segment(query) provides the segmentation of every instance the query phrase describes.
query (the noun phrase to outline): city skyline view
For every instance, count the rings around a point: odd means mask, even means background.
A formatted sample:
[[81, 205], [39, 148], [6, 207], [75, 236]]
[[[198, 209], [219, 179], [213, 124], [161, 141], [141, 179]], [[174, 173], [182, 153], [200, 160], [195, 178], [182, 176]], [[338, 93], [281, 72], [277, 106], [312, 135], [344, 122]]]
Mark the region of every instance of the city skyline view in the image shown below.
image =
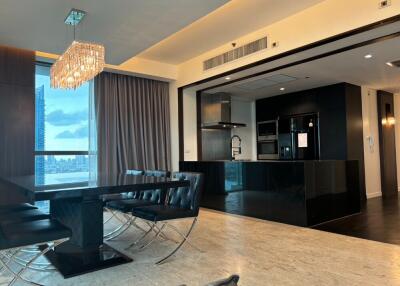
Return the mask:
[[36, 89], [42, 88], [44, 96], [44, 120], [45, 136], [43, 150], [37, 151], [88, 151], [89, 139], [88, 141], [89, 97], [89, 83], [84, 84], [76, 90], [52, 89], [50, 85], [49, 67], [37, 66], [36, 72], [35, 85]]
[[[85, 83], [79, 88], [75, 90], [53, 89], [50, 86], [49, 67], [41, 66], [36, 66], [35, 88], [35, 151], [88, 151], [89, 141], [88, 131], [89, 113], [89, 83]], [[37, 185], [62, 183], [61, 182], [66, 179], [65, 173], [68, 173], [67, 180], [82, 181], [88, 179], [89, 164], [87, 155], [78, 155], [70, 154], [68, 155], [36, 155], [35, 160], [35, 177]]]

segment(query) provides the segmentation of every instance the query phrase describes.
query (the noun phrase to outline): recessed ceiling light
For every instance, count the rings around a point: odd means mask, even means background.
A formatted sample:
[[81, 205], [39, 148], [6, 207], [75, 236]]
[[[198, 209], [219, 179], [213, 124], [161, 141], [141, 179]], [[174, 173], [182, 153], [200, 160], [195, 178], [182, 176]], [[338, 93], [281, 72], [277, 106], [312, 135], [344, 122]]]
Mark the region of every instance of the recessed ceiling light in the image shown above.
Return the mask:
[[282, 87], [281, 86], [280, 91], [284, 91], [285, 89], [286, 88]]
[[388, 62], [385, 64], [391, 67], [395, 66], [392, 64], [394, 63], [389, 62]]
[[232, 79], [228, 76], [224, 78], [227, 80], [229, 80]]
[[372, 54], [368, 54], [363, 57], [366, 59], [371, 59], [373, 57]]

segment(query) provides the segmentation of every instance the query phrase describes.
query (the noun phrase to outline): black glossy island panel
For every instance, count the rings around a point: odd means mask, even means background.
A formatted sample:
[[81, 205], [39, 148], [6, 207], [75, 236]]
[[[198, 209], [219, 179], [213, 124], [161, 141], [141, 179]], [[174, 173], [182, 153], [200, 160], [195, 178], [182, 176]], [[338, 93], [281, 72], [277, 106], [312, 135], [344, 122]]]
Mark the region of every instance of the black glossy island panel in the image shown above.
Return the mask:
[[360, 187], [358, 173], [358, 162], [354, 160], [330, 160], [328, 161], [184, 161], [180, 162], [180, 171], [187, 171], [202, 172], [205, 176], [205, 183], [201, 206], [221, 211], [302, 226], [309, 226], [360, 212]]

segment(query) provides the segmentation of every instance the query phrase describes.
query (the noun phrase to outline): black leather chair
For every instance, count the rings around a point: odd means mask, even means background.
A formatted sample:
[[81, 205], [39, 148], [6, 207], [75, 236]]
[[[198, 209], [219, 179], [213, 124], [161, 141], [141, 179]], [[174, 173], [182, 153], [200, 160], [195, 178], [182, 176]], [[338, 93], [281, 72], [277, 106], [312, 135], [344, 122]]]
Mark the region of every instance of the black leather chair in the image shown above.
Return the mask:
[[[130, 215], [131, 210], [135, 207], [151, 205], [158, 204], [164, 204], [166, 197], [166, 191], [159, 189], [154, 190], [147, 190], [137, 193], [135, 197], [130, 199], [116, 200], [110, 201], [106, 203], [106, 209], [114, 212], [116, 211], [125, 214], [129, 214], [127, 221], [117, 228], [118, 232], [114, 230], [109, 234], [105, 236], [106, 240], [110, 240], [115, 238], [119, 236], [132, 226], [134, 226], [143, 231], [145, 230], [135, 223], [136, 218], [131, 216]], [[147, 170], [142, 173], [146, 176], [165, 177], [170, 177], [170, 171], [151, 170]]]
[[[118, 211], [122, 212], [127, 213], [131, 211], [133, 207], [143, 206], [157, 204], [163, 204], [166, 198], [166, 194], [160, 188], [155, 190], [148, 190], [142, 191], [138, 194], [136, 198], [129, 199], [125, 200], [117, 200], [111, 201], [106, 204], [107, 208]], [[144, 173], [145, 176], [166, 177], [170, 176], [170, 171], [146, 170]]]
[[145, 172], [144, 170], [144, 175], [148, 176], [163, 177], [168, 177], [172, 174], [168, 171], [160, 170], [146, 170]]
[[[194, 227], [198, 217], [201, 194], [203, 187], [203, 175], [199, 173], [178, 172], [173, 175], [174, 178], [190, 181], [190, 187], [182, 187], [169, 190], [167, 196], [167, 200], [165, 204], [160, 204], [147, 206], [135, 207], [132, 210], [132, 216], [136, 217], [149, 222], [151, 225], [150, 229], [138, 240], [129, 246], [128, 249], [143, 239], [156, 228], [158, 230], [153, 238], [146, 244], [141, 247], [142, 248], [146, 247], [153, 243], [159, 236], [163, 234], [163, 230], [167, 227], [173, 230], [181, 236], [182, 240], [172, 252], [155, 264], [160, 264], [164, 262], [179, 250], [186, 241], [193, 247], [188, 238]], [[176, 227], [168, 223], [168, 221], [179, 219], [186, 219], [188, 218], [193, 218], [192, 225], [186, 234], [181, 233]], [[159, 222], [161, 226], [157, 226]]]
[[133, 175], [143, 175], [144, 173], [144, 171], [143, 170], [133, 169], [128, 169], [127, 171], [126, 169], [126, 174]]
[[40, 211], [37, 209], [30, 209], [26, 210], [20, 211], [1, 213], [0, 211], [0, 226], [4, 226], [8, 224], [12, 224], [17, 223], [31, 221], [46, 219], [50, 218], [49, 214], [44, 213]]
[[[103, 195], [102, 198], [105, 206], [108, 202], [118, 200], [130, 199], [135, 198], [136, 193], [134, 192], [129, 192], [127, 193], [111, 194]], [[132, 169], [130, 170], [126, 170], [126, 174], [133, 175], [144, 175], [145, 171], [141, 170], [136, 170]]]
[[[71, 235], [71, 231], [67, 228], [55, 220], [49, 218], [47, 214], [42, 213], [35, 209], [30, 209], [22, 211], [16, 210], [15, 212], [0, 208], [2, 215], [0, 226], [0, 263], [3, 268], [7, 270], [13, 275], [13, 280], [7, 285], [13, 285], [16, 281], [21, 280], [33, 285], [41, 285], [28, 280], [22, 276], [27, 269], [40, 270], [45, 270], [45, 268], [40, 268], [34, 263], [37, 259], [58, 245], [68, 240]], [[47, 243], [47, 247], [40, 251], [35, 251], [33, 256], [26, 260], [20, 259], [19, 254], [28, 247], [36, 247]], [[19, 271], [15, 270], [15, 267], [10, 267], [10, 262], [15, 262], [22, 267]], [[32, 210], [35, 211], [30, 218], [29, 214]], [[28, 213], [22, 214], [24, 212]]]
[[[120, 221], [121, 225], [119, 226], [114, 230], [104, 235], [105, 238], [112, 236], [115, 233], [119, 231], [126, 222], [118, 217], [116, 214], [116, 212], [111, 209], [107, 208], [107, 203], [114, 201], [118, 201], [137, 198], [138, 194], [137, 192], [129, 192], [125, 193], [122, 193], [103, 195], [102, 198], [104, 206], [104, 210], [109, 213], [111, 214], [107, 219], [103, 221], [103, 225], [109, 222], [110, 220], [114, 218]], [[130, 170], [126, 170], [126, 174], [133, 175], [144, 175], [144, 171], [142, 170], [128, 169]]]
[[8, 206], [1, 206], [0, 209], [0, 214], [12, 212], [15, 212], [29, 210], [36, 209], [38, 208], [30, 204], [24, 203], [22, 204], [16, 204]]
[[[0, 227], [9, 224], [13, 224], [22, 222], [39, 220], [51, 218], [49, 215], [38, 210], [38, 207], [30, 204], [24, 204], [17, 204], [6, 206], [0, 207]], [[28, 253], [38, 253], [40, 252], [37, 247], [32, 247], [26, 248], [20, 250], [21, 252]], [[51, 270], [53, 269], [50, 265], [50, 263], [41, 263], [40, 267], [46, 267], [47, 270]], [[18, 263], [27, 263], [26, 259], [19, 258], [18, 256], [14, 258], [21, 261], [15, 261]]]

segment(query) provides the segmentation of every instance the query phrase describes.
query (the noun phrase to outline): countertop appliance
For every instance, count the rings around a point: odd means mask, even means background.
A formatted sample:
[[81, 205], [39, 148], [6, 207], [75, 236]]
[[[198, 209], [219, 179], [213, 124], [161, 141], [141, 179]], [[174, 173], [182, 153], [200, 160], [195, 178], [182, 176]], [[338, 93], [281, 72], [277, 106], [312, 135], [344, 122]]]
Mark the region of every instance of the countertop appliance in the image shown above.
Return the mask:
[[315, 113], [311, 114], [298, 115], [279, 119], [278, 140], [278, 145], [279, 159], [288, 160], [319, 160], [319, 115]]

